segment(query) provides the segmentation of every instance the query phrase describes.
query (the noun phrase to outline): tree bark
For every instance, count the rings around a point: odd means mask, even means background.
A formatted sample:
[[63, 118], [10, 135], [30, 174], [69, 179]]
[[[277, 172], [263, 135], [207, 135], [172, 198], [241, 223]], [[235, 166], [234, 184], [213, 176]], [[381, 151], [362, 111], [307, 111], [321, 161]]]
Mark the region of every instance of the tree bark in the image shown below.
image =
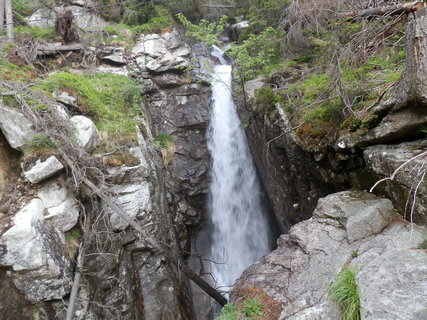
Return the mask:
[[413, 2], [406, 3], [380, 7], [369, 8], [356, 12], [348, 12], [343, 14], [340, 18], [351, 18], [356, 19], [361, 18], [365, 18], [378, 16], [397, 15], [405, 13], [409, 13], [417, 11], [423, 8], [426, 4], [422, 1], [417, 1]]
[[5, 0], [0, 0], [0, 31], [2, 31], [4, 27], [5, 17], [4, 13], [5, 5]]
[[8, 39], [12, 39], [14, 38], [13, 25], [13, 21], [12, 4], [11, 0], [5, 0], [5, 13], [6, 21], [7, 37]]

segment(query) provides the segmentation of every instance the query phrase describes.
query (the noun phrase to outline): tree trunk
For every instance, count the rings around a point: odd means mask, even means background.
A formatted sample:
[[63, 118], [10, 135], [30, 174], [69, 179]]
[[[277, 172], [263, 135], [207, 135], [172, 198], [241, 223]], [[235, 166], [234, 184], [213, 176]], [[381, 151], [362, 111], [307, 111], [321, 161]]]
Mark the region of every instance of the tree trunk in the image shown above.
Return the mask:
[[5, 0], [0, 0], [0, 31], [2, 31], [4, 27], [4, 20], [5, 20], [4, 18]]
[[8, 39], [12, 39], [14, 38], [13, 27], [13, 19], [12, 8], [12, 4], [11, 0], [5, 0], [5, 13], [6, 19], [7, 37]]
[[356, 12], [349, 12], [342, 15], [341, 18], [351, 18], [355, 19], [360, 18], [365, 18], [379, 16], [396, 15], [413, 12], [417, 11], [423, 8], [426, 4], [422, 1], [416, 1], [414, 2], [406, 3], [380, 7], [369, 8]]

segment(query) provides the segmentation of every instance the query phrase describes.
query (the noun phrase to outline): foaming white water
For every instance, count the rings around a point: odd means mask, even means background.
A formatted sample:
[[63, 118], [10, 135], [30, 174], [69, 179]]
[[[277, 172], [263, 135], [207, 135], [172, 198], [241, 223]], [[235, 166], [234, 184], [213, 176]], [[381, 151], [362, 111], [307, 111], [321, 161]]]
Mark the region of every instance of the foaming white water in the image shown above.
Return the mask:
[[216, 285], [227, 290], [240, 275], [242, 271], [270, 250], [268, 223], [265, 210], [262, 205], [261, 196], [261, 190], [253, 161], [242, 126], [232, 99], [231, 86], [231, 65], [217, 65], [215, 69], [215, 78], [212, 89], [214, 103], [208, 137], [208, 146], [212, 159], [212, 179], [210, 190], [209, 210], [213, 228], [210, 259], [216, 262], [212, 264], [211, 270], [216, 281]]

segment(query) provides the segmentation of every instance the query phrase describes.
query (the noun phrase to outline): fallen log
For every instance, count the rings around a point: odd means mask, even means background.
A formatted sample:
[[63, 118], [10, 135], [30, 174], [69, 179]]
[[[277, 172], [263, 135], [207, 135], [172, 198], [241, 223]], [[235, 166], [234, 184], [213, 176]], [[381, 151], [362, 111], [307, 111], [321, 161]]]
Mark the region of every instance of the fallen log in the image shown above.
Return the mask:
[[78, 51], [83, 50], [83, 45], [79, 43], [75, 43], [77, 44], [61, 45], [38, 45], [37, 48], [37, 56], [55, 55], [63, 52]]
[[341, 15], [340, 18], [344, 19], [345, 18], [353, 18], [351, 19], [366, 18], [380, 16], [386, 16], [404, 14], [415, 12], [425, 7], [425, 3], [422, 1], [417, 1], [401, 4], [392, 5], [379, 7], [369, 8], [356, 12], [348, 12]]

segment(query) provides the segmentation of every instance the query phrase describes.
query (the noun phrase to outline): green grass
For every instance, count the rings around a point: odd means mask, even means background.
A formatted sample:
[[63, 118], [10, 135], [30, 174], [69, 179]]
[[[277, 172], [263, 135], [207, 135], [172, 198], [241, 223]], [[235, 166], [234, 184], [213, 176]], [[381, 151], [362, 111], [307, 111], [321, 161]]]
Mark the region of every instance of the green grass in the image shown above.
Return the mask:
[[243, 302], [243, 306], [239, 307], [232, 303], [226, 304], [221, 310], [220, 316], [215, 319], [217, 320], [233, 320], [258, 319], [263, 315], [263, 311], [265, 307], [260, 301], [255, 298], [249, 298]]
[[159, 133], [155, 138], [155, 140], [157, 143], [159, 147], [163, 148], [167, 148], [170, 144], [174, 142], [174, 140], [172, 136], [168, 134], [164, 133]]
[[330, 289], [330, 293], [332, 300], [336, 302], [340, 306], [342, 314], [342, 320], [361, 320], [360, 305], [360, 299], [355, 278], [357, 273], [357, 269], [353, 268], [344, 267], [338, 275], [336, 279], [332, 285]]
[[48, 93], [52, 93], [56, 91], [66, 91], [77, 98], [81, 110], [92, 116], [99, 131], [106, 131], [111, 138], [119, 138], [123, 141], [127, 140], [132, 141], [136, 141], [136, 133], [137, 117], [140, 113], [140, 91], [139, 86], [127, 77], [108, 73], [90, 75], [84, 74], [83, 75], [66, 72], [57, 72], [47, 78], [39, 84], [36, 88], [44, 91]]
[[229, 303], [225, 305], [221, 310], [220, 316], [215, 319], [217, 320], [235, 320], [239, 318], [240, 313], [239, 311], [235, 305], [231, 303]]
[[36, 27], [22, 26], [18, 26], [14, 28], [15, 35], [20, 35], [29, 34], [33, 37], [38, 39], [53, 40], [57, 40], [58, 38], [55, 33], [54, 28], [52, 27], [43, 28], [35, 26]]
[[21, 66], [13, 63], [8, 59], [8, 55], [11, 50], [16, 50], [16, 48], [13, 44], [9, 44], [11, 45], [6, 46], [4, 50], [0, 54], [0, 79], [6, 80], [10, 80], [22, 82], [29, 82], [38, 76], [37, 75], [35, 68], [27, 65]]

